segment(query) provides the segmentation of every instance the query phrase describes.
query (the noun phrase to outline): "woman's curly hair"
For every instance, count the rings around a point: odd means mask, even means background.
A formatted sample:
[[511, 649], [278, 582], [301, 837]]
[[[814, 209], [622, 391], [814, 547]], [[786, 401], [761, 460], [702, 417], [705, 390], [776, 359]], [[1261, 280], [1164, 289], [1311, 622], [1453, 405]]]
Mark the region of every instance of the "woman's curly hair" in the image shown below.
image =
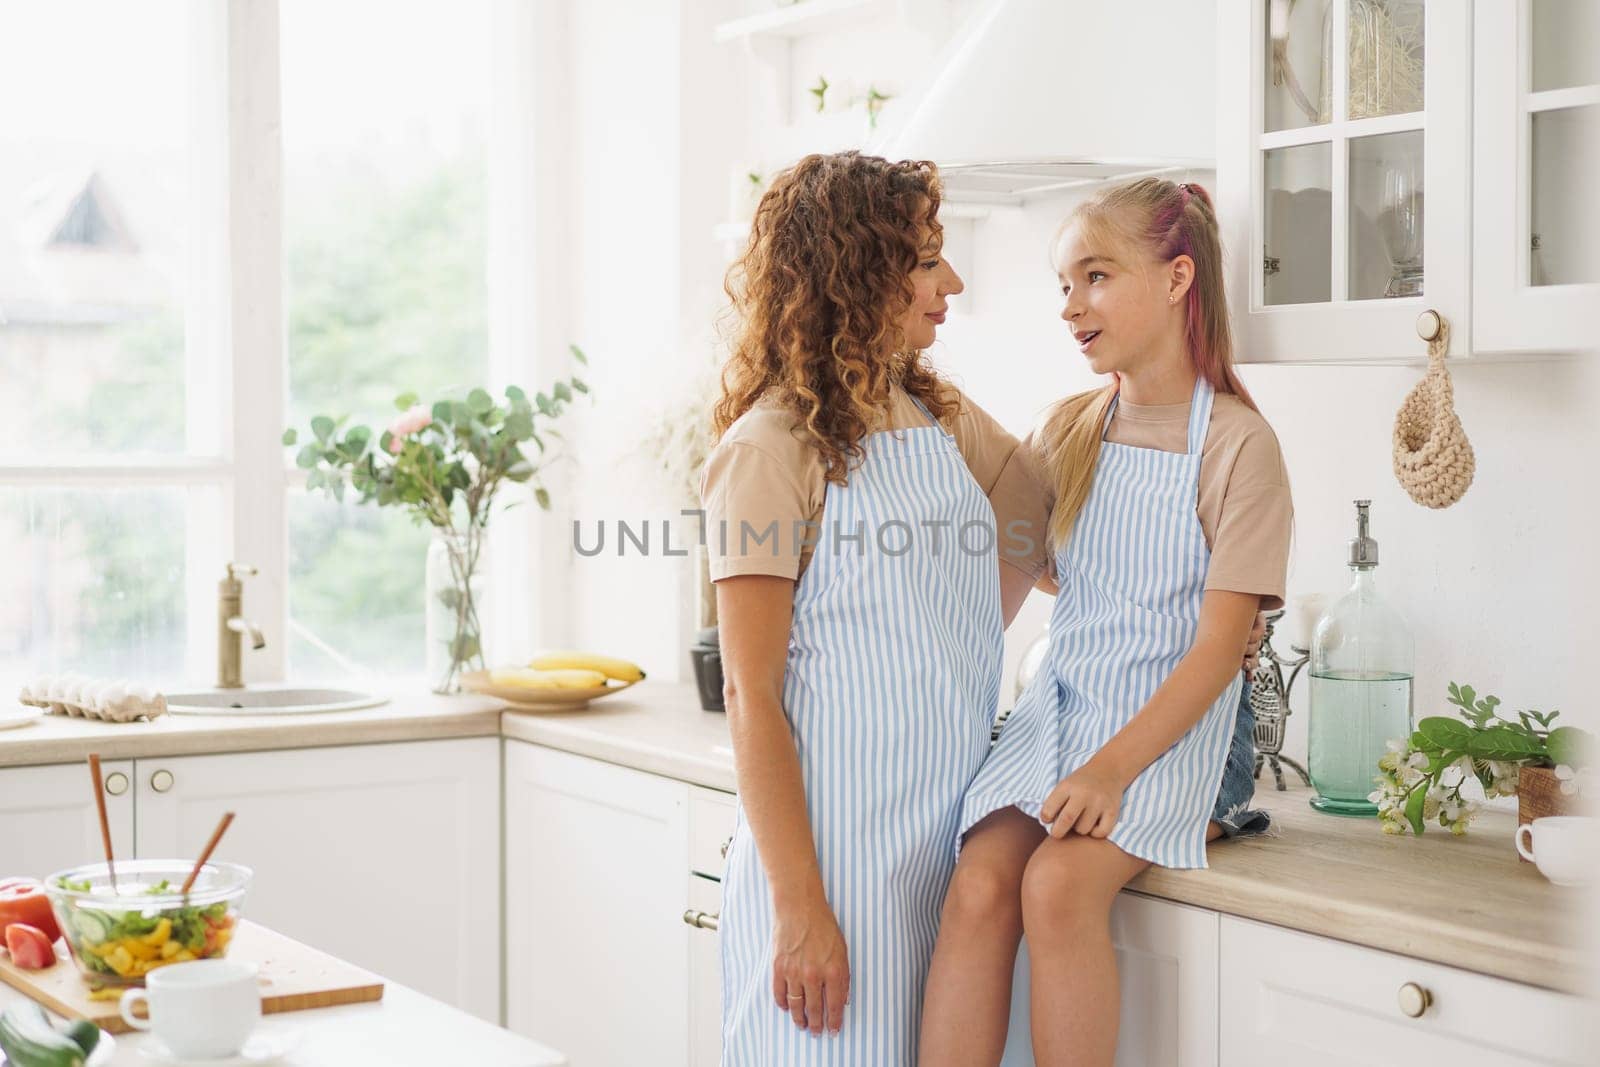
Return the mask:
[[739, 320], [722, 376], [722, 392], [713, 410], [713, 429], [718, 438], [760, 399], [771, 398], [795, 412], [825, 462], [827, 480], [843, 485], [850, 462], [863, 456], [862, 439], [880, 427], [894, 382], [924, 405], [942, 423], [958, 409], [959, 396], [905, 340], [901, 324], [914, 296], [911, 274], [923, 257], [926, 237], [937, 244], [943, 232], [936, 218], [942, 192], [936, 168], [930, 162], [896, 162], [848, 151], [808, 156], [776, 176], [755, 211], [747, 251], [729, 270], [725, 286]]

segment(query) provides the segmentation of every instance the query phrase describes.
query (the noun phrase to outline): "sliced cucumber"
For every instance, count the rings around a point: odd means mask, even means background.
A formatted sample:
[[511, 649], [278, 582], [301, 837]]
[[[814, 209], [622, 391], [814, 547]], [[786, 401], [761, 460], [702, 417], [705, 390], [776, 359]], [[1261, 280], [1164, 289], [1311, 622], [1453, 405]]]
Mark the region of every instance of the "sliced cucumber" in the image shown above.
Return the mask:
[[108, 919], [97, 911], [78, 909], [72, 913], [72, 923], [75, 929], [82, 938], [97, 944], [107, 939], [111, 931], [111, 925]]

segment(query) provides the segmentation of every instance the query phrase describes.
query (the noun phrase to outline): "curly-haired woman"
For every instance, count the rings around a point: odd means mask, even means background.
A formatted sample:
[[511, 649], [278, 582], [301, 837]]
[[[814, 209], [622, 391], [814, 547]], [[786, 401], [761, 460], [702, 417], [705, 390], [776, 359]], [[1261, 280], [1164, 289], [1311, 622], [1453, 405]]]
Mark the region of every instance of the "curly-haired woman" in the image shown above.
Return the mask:
[[962, 282], [941, 254], [940, 187], [934, 166], [845, 153], [809, 156], [776, 178], [756, 209], [748, 250], [730, 274], [729, 291], [740, 321], [713, 419], [719, 437], [701, 486], [718, 597], [726, 702], [736, 758], [740, 811], [724, 877], [721, 917], [724, 1063], [733, 1065], [900, 1064], [915, 1058], [923, 990], [951, 871], [961, 797], [988, 753], [1002, 671], [1003, 631], [1033, 579], [1000, 581], [999, 555], [1019, 562], [1038, 554], [1048, 523], [1047, 505], [1015, 438], [933, 370], [923, 357]]

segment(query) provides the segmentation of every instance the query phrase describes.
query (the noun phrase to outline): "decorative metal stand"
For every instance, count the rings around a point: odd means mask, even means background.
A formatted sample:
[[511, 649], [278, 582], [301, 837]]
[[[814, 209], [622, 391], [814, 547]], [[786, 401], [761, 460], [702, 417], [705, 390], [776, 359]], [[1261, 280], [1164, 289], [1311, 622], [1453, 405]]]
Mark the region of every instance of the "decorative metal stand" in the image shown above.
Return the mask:
[[[1311, 785], [1307, 771], [1301, 764], [1282, 754], [1288, 716], [1292, 713], [1290, 694], [1296, 679], [1309, 660], [1309, 650], [1291, 646], [1291, 656], [1286, 658], [1278, 654], [1271, 643], [1275, 626], [1285, 613], [1282, 609], [1266, 614], [1266, 630], [1260, 649], [1260, 662], [1251, 677], [1250, 704], [1255, 717], [1254, 739], [1257, 751], [1254, 775], [1258, 780], [1264, 764], [1270, 764], [1278, 791], [1287, 790], [1281, 765], [1286, 764], [1295, 770], [1306, 785]], [[1290, 672], [1286, 683], [1283, 672], [1286, 668]]]

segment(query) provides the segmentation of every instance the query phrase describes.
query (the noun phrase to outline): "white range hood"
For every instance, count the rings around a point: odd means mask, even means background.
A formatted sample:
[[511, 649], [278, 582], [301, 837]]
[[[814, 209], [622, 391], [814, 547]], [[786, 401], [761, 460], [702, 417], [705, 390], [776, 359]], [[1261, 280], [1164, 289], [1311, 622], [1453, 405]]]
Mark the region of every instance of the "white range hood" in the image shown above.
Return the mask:
[[946, 63], [905, 125], [885, 139], [876, 150], [891, 158], [930, 159], [940, 166], [950, 201], [1019, 203], [1090, 182], [1155, 173], [1182, 173], [1215, 168], [1215, 0], [991, 0], [958, 35]]

